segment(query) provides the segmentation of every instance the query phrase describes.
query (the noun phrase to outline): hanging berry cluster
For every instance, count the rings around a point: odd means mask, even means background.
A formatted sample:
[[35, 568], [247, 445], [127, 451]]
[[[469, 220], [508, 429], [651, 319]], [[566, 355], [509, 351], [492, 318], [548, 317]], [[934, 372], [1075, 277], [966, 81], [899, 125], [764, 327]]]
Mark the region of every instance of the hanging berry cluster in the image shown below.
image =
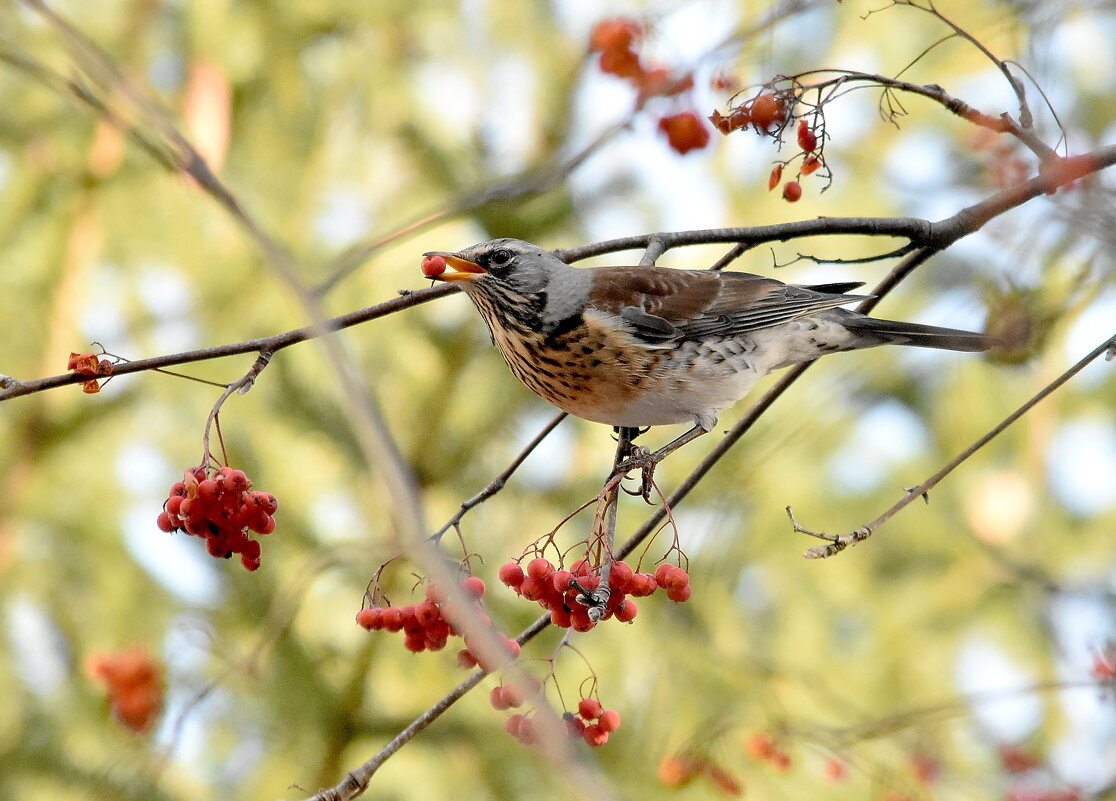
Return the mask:
[[244, 567], [250, 571], [258, 569], [261, 563], [261, 543], [250, 538], [249, 531], [262, 535], [270, 534], [275, 528], [274, 515], [279, 504], [271, 493], [250, 490], [252, 483], [243, 471], [227, 467], [215, 470], [199, 467], [186, 470], [183, 480], [172, 485], [162, 513], [158, 516], [157, 526], [166, 533], [183, 530], [188, 534], [205, 538], [208, 553], [215, 558], [230, 558], [234, 554], [239, 554]]
[[[499, 579], [526, 600], [535, 601], [549, 612], [554, 625], [583, 632], [593, 629], [597, 622], [590, 615], [590, 594], [600, 586], [600, 577], [585, 558], [574, 562], [569, 570], [556, 568], [548, 559], [537, 557], [528, 563], [526, 571], [514, 561], [504, 564], [499, 571]], [[606, 607], [599, 619], [604, 620], [614, 617], [621, 622], [631, 622], [639, 610], [631, 597], [647, 597], [662, 587], [670, 599], [680, 603], [688, 600], [691, 593], [688, 574], [682, 568], [668, 564], [660, 565], [655, 574], [637, 572], [624, 561], [616, 561], [611, 565], [608, 582], [610, 592]]]
[[[605, 710], [597, 699], [583, 698], [578, 705], [577, 714], [566, 713], [563, 718], [567, 733], [572, 738], [582, 740], [592, 747], [600, 747], [607, 743], [611, 734], [619, 728], [621, 723], [621, 715], [615, 710]], [[539, 734], [532, 714], [517, 713], [510, 716], [505, 723], [505, 730], [516, 739], [527, 746], [538, 742]], [[523, 705], [522, 694], [508, 686], [502, 685], [493, 689], [490, 699], [495, 709], [514, 708]], [[518, 703], [507, 703], [508, 691]]]
[[789, 202], [797, 202], [803, 195], [801, 178], [810, 175], [826, 166], [820, 145], [819, 132], [823, 131], [823, 120], [819, 106], [805, 112], [813, 118], [813, 123], [795, 112], [803, 107], [800, 96], [801, 87], [793, 82], [791, 88], [779, 90], [764, 88], [753, 97], [730, 107], [729, 115], [724, 115], [717, 109], [707, 118], [723, 136], [736, 131], [750, 129], [762, 136], [767, 136], [781, 142], [785, 132], [797, 116], [795, 131], [799, 153], [790, 160], [776, 163], [769, 175], [768, 190], [773, 190], [781, 184], [785, 167], [795, 159], [801, 158], [797, 176], [783, 185], [782, 197]]
[[[476, 615], [485, 625], [491, 622], [480, 603], [485, 591], [485, 585], [482, 579], [470, 576], [460, 583], [461, 592], [473, 600], [474, 608], [467, 611], [456, 609], [435, 582], [427, 583], [424, 600], [417, 604], [402, 606], [374, 606], [362, 608], [356, 616], [357, 623], [367, 630], [380, 630], [404, 633], [404, 646], [413, 653], [445, 649], [450, 636], [461, 636], [458, 626], [462, 613]], [[467, 668], [478, 666], [489, 672], [498, 667], [485, 657], [485, 649], [472, 647], [466, 636], [465, 647], [458, 655], [458, 663]], [[518, 641], [496, 632], [509, 658], [515, 659], [519, 655], [520, 647]]]
[[146, 649], [137, 647], [109, 653], [91, 655], [86, 663], [86, 671], [105, 691], [113, 713], [124, 726], [137, 733], [143, 733], [150, 729], [162, 706], [164, 685], [160, 666]]
[[[599, 21], [590, 34], [590, 51], [599, 53], [598, 65], [602, 72], [616, 76], [630, 83], [638, 92], [637, 107], [641, 108], [651, 97], [673, 97], [682, 95], [693, 88], [693, 76], [688, 72], [678, 75], [671, 68], [660, 65], [649, 65], [638, 50], [647, 32], [640, 22], [627, 17], [615, 17]], [[671, 148], [683, 155], [693, 150], [703, 148], [710, 142], [710, 133], [698, 114], [693, 109], [685, 109], [677, 113], [663, 116], [658, 121], [658, 130], [665, 136]]]

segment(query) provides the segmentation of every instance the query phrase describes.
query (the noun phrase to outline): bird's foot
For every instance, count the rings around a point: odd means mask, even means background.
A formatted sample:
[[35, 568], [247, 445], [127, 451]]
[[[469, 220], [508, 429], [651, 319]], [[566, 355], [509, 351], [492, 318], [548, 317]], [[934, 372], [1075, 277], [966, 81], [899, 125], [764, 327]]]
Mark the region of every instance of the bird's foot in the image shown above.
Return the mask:
[[632, 445], [627, 457], [615, 466], [614, 475], [625, 475], [636, 470], [640, 471], [640, 487], [638, 491], [632, 491], [624, 488], [625, 492], [634, 496], [638, 495], [650, 504], [651, 493], [654, 486], [654, 472], [657, 465], [665, 455], [661, 451], [653, 452], [644, 447]]

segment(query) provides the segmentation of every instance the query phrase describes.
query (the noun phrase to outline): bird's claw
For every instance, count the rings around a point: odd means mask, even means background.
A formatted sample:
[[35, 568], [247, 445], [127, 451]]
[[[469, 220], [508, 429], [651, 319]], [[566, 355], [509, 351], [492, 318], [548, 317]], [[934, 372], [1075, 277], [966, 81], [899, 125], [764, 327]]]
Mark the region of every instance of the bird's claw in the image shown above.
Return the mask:
[[653, 480], [655, 468], [660, 460], [655, 453], [644, 447], [633, 445], [627, 458], [619, 463], [615, 469], [615, 474], [624, 475], [635, 470], [639, 470], [641, 475], [640, 487], [638, 491], [624, 490], [627, 494], [642, 497], [647, 503], [651, 503], [651, 494], [654, 484]]

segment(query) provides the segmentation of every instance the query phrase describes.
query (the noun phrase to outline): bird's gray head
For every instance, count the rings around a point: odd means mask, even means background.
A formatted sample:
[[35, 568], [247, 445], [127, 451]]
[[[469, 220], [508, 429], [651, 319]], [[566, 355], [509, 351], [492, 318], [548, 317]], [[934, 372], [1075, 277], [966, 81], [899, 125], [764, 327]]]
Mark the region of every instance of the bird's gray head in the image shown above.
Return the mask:
[[515, 318], [522, 324], [536, 330], [549, 330], [581, 309], [588, 291], [590, 278], [586, 272], [567, 265], [550, 252], [533, 244], [518, 239], [500, 238], [477, 244], [456, 253], [436, 252], [427, 253], [425, 257], [440, 257], [455, 271], [438, 273], [430, 276], [436, 280], [456, 283], [468, 293], [486, 319], [493, 313]]

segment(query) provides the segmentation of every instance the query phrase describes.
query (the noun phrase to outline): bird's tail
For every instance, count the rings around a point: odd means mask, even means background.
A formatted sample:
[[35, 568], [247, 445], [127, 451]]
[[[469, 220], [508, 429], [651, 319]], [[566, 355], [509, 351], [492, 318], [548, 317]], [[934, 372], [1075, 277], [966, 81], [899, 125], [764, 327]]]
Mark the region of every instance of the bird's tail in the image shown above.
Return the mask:
[[988, 350], [999, 342], [996, 338], [982, 333], [874, 318], [843, 310], [835, 310], [841, 313], [841, 323], [851, 332], [869, 339], [879, 340], [871, 344], [892, 344], [968, 352], [976, 352]]

